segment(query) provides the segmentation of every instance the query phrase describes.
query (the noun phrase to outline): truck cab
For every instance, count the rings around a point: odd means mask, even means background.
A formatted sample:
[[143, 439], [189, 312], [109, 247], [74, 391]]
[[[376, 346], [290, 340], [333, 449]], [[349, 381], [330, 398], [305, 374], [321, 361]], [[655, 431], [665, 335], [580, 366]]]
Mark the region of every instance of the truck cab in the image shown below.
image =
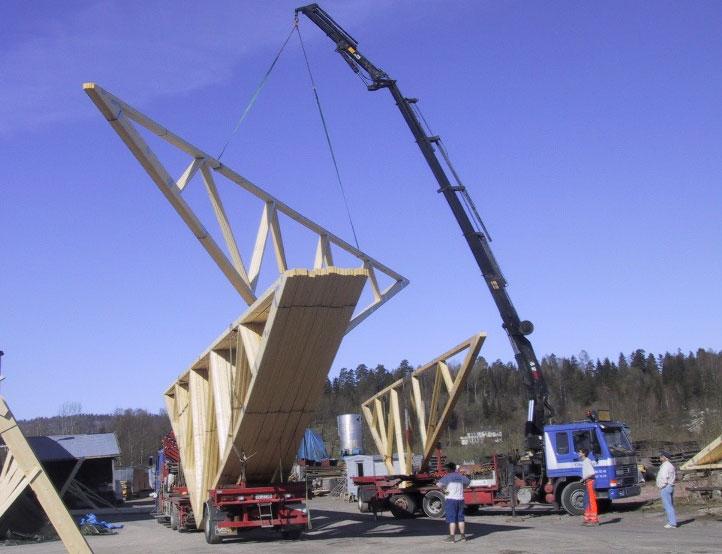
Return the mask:
[[636, 454], [630, 441], [627, 427], [622, 422], [610, 421], [581, 421], [562, 424], [552, 424], [544, 426], [544, 451], [546, 471], [549, 481], [553, 486], [553, 493], [557, 503], [570, 514], [581, 514], [583, 510], [583, 487], [581, 483], [582, 462], [577, 458], [578, 449], [585, 448], [589, 450], [589, 456], [595, 467], [596, 472], [595, 487], [598, 498], [610, 501], [639, 495], [641, 491], [639, 484]]

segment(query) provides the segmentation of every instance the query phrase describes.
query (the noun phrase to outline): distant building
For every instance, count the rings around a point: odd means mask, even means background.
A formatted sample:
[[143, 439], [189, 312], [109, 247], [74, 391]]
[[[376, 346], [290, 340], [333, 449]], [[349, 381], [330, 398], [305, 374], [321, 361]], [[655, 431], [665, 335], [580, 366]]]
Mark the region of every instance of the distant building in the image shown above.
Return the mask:
[[494, 429], [485, 430], [470, 432], [460, 437], [461, 446], [477, 445], [489, 442], [498, 443], [502, 442], [502, 431]]

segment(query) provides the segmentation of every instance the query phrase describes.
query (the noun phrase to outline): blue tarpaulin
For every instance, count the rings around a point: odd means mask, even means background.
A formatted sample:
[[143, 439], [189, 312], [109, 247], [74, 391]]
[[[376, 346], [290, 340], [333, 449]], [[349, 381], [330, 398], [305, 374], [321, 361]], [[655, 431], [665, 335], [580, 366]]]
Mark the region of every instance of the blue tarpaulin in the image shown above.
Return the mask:
[[319, 434], [310, 429], [306, 429], [304, 436], [298, 451], [297, 458], [315, 461], [320, 461], [329, 458], [324, 442]]

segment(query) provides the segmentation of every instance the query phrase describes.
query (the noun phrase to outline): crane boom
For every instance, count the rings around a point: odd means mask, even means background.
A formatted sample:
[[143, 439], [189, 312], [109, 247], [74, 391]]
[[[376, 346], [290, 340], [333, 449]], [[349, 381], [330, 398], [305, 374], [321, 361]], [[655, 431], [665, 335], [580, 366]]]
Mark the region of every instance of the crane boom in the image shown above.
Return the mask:
[[[459, 181], [443, 148], [440, 137], [428, 135], [414, 109], [417, 99], [404, 97], [394, 79], [359, 52], [357, 41], [335, 22], [331, 16], [316, 4], [310, 4], [296, 9], [296, 15], [302, 13], [318, 26], [336, 45], [336, 50], [354, 71], [368, 79], [368, 90], [373, 91], [385, 88], [389, 90], [439, 185], [439, 192], [444, 196], [480, 269], [489, 290], [501, 316], [504, 328], [511, 344], [517, 364], [522, 373], [528, 393], [529, 408], [525, 434], [525, 447], [532, 452], [541, 449], [541, 436], [544, 423], [553, 413], [548, 401], [548, 392], [532, 343], [525, 337], [533, 331], [533, 324], [527, 320], [521, 320], [506, 290], [507, 284], [489, 244], [489, 239], [472, 200], [465, 188]], [[437, 154], [438, 148], [455, 180], [453, 185]]]

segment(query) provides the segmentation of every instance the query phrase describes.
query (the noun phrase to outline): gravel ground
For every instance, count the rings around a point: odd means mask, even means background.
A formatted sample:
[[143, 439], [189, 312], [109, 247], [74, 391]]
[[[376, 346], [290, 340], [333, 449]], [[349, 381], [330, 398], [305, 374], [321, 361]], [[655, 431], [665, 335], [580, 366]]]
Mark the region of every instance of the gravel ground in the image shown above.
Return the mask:
[[[172, 552], [177, 553], [245, 552], [254, 553], [296, 552], [313, 554], [323, 551], [399, 554], [448, 551], [506, 554], [586, 552], [591, 553], [625, 552], [640, 553], [722, 553], [722, 514], [716, 514], [691, 506], [679, 506], [678, 513], [680, 528], [668, 530], [663, 528], [665, 521], [659, 503], [627, 501], [601, 517], [602, 525], [594, 528], [581, 527], [581, 518], [545, 512], [526, 512], [513, 517], [508, 513], [483, 514], [467, 517], [467, 532], [471, 539], [465, 543], [446, 544], [442, 542], [446, 526], [444, 522], [425, 518], [398, 520], [385, 513], [375, 521], [373, 515], [357, 513], [355, 504], [349, 504], [334, 498], [318, 498], [310, 502], [314, 526], [300, 541], [282, 541], [276, 533], [267, 531], [247, 533], [238, 539], [228, 539], [221, 545], [206, 545], [203, 533], [179, 533], [159, 524], [140, 509], [135, 513], [101, 518], [125, 524], [117, 535], [88, 537], [91, 547], [98, 553]], [[60, 553], [65, 550], [60, 542], [4, 547], [3, 552], [22, 554]]]

